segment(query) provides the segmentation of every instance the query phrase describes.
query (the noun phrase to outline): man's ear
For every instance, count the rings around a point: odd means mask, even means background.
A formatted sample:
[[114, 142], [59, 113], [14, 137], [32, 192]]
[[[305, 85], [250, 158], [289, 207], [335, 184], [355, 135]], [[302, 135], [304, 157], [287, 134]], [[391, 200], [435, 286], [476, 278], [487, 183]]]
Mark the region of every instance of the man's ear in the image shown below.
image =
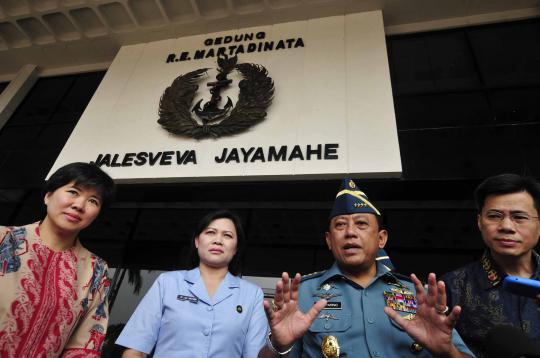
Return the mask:
[[387, 230], [383, 230], [385, 229], [381, 230], [380, 230], [378, 234], [378, 245], [380, 249], [384, 248], [387, 242], [388, 238], [388, 234]]
[[330, 234], [329, 232], [325, 232], [325, 239], [329, 250], [331, 251], [332, 249]]
[[477, 225], [479, 230], [482, 231], [482, 225], [481, 218], [481, 214], [478, 214], [477, 217]]

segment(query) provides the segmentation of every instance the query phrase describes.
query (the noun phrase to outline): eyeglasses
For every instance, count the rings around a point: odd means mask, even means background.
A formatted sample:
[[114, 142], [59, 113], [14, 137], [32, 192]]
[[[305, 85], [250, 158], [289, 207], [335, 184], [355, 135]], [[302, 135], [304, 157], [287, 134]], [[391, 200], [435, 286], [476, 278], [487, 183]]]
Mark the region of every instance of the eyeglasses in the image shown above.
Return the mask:
[[508, 215], [502, 212], [496, 211], [489, 211], [483, 214], [484, 219], [490, 223], [500, 223], [508, 216], [512, 222], [519, 225], [523, 225], [532, 222], [533, 219], [539, 219], [539, 217], [530, 215], [526, 213], [520, 212], [515, 212]]

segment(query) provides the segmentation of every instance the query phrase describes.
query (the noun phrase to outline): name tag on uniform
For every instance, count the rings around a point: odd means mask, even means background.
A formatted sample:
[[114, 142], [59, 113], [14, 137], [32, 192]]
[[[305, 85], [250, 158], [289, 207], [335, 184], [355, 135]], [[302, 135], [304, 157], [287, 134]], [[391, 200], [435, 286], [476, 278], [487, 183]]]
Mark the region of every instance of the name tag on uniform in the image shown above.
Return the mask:
[[198, 298], [191, 296], [177, 295], [177, 300], [184, 301], [188, 301], [192, 303], [198, 303]]
[[324, 309], [337, 310], [341, 310], [342, 308], [342, 302], [327, 302], [327, 303]]

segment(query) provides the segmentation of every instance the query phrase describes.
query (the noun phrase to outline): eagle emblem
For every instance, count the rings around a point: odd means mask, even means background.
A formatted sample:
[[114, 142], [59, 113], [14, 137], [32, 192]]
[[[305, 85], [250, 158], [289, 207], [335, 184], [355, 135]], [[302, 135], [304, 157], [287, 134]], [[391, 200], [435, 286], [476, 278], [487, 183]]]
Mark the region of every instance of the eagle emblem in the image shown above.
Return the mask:
[[[266, 118], [268, 108], [273, 100], [274, 90], [273, 80], [269, 77], [266, 68], [261, 65], [250, 63], [243, 63], [237, 64], [237, 56], [229, 58], [225, 55], [218, 56], [218, 74], [214, 82], [207, 83], [212, 95], [211, 100], [203, 104], [201, 100], [192, 105], [196, 93], [199, 87], [198, 83], [202, 75], [208, 72], [209, 68], [203, 68], [178, 76], [164, 92], [160, 100], [158, 122], [164, 129], [176, 135], [191, 137], [196, 139], [213, 138], [239, 133], [262, 121]], [[239, 83], [239, 93], [236, 106], [229, 97], [226, 104], [223, 108], [219, 107], [222, 99], [221, 91], [230, 86], [232, 80], [226, 77], [234, 70], [238, 71], [243, 78]]]

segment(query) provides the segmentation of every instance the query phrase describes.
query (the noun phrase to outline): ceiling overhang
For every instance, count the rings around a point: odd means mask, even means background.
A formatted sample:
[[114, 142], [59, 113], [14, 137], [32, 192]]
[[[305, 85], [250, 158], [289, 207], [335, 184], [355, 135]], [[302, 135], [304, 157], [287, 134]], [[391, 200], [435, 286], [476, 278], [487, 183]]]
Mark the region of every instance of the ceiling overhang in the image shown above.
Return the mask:
[[138, 43], [271, 24], [366, 11], [383, 10], [386, 34], [401, 34], [531, 18], [540, 16], [540, 4], [537, 0], [305, 0], [46, 0], [2, 0], [0, 4], [0, 82], [10, 81], [23, 65], [32, 64], [39, 67], [41, 76], [83, 72], [107, 68], [121, 46]]

